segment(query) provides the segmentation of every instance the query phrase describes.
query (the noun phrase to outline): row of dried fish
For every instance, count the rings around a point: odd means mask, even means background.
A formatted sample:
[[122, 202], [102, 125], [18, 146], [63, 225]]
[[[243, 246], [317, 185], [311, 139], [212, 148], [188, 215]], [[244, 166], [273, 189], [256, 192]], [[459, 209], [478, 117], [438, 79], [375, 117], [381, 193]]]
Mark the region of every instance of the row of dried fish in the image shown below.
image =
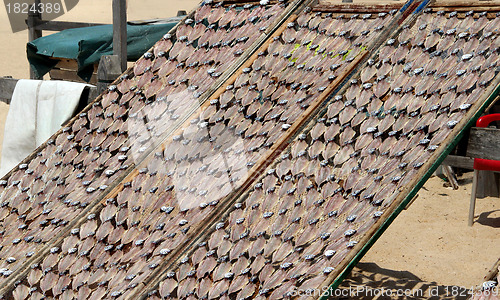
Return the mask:
[[[396, 57], [396, 59], [385, 59], [376, 64], [371, 59], [363, 72], [361, 79], [363, 83], [377, 83], [381, 81], [388, 81], [390, 89], [401, 88], [405, 91], [410, 87], [405, 85], [409, 82], [415, 86], [415, 82], [424, 82], [427, 84], [424, 88], [420, 88], [417, 93], [428, 89], [432, 87], [429, 91], [431, 93], [440, 89], [444, 92], [446, 87], [453, 86], [458, 82], [469, 81], [463, 79], [469, 77], [478, 77], [480, 73], [488, 71], [490, 80], [494, 75], [495, 69], [498, 63], [498, 53], [496, 49], [492, 50], [486, 49], [479, 54], [472, 52], [465, 55], [462, 48], [456, 50], [450, 53], [445, 53], [441, 51], [428, 52], [417, 46], [412, 47], [408, 45], [400, 45], [399, 47], [385, 46], [380, 53], [380, 57]], [[425, 61], [430, 59], [432, 64], [424, 65]], [[425, 81], [434, 82], [433, 86]], [[468, 90], [465, 85], [463, 90]], [[476, 82], [474, 81], [470, 84], [471, 86]], [[435, 82], [439, 80], [439, 84]], [[397, 78], [400, 80], [393, 80]]]
[[[1, 222], [4, 244], [0, 252], [3, 279], [8, 277], [21, 266], [27, 257], [36, 256], [49, 240], [61, 232], [69, 222], [81, 216], [82, 210], [107, 190], [107, 186], [121, 177], [124, 171], [138, 161], [143, 154], [164, 131], [191, 108], [200, 106], [198, 102], [187, 87], [171, 90], [161, 89], [163, 95], [153, 102], [151, 89], [160, 90], [163, 85], [157, 85], [163, 79], [144, 70], [129, 77], [124, 77], [118, 85], [110, 87], [109, 91], [85, 113], [81, 114], [76, 120], [52, 141], [28, 164], [22, 165], [2, 185], [2, 218]], [[151, 53], [146, 55], [135, 65], [134, 70], [141, 70], [140, 66], [152, 61]], [[278, 6], [273, 9], [274, 14], [268, 21], [279, 16], [282, 7]], [[156, 49], [164, 46], [166, 38], [155, 45]], [[180, 82], [184, 72], [177, 73]], [[231, 52], [230, 47], [226, 47], [227, 53]]]
[[386, 21], [397, 12], [393, 10], [394, 11], [380, 13], [376, 15], [368, 14], [358, 15], [360, 14], [355, 14], [348, 17], [341, 15], [334, 17], [329, 12], [328, 14], [316, 13], [313, 18], [305, 15], [300, 16], [297, 20], [298, 26], [303, 29], [307, 28], [312, 31], [316, 31], [324, 34], [330, 37], [337, 36], [342, 36], [346, 35], [351, 37], [365, 35], [370, 31], [381, 31], [387, 25]]
[[[486, 83], [459, 91], [452, 89], [417, 96], [413, 90], [401, 92], [389, 90], [377, 97], [373, 97], [375, 84], [368, 87], [359, 80], [353, 80], [344, 94], [333, 98], [324, 112], [310, 128], [295, 139], [277, 162], [268, 169], [243, 202], [235, 205], [228, 218], [215, 226], [214, 231], [174, 268], [148, 296], [152, 299], [159, 298], [268, 298], [275, 299], [290, 296], [293, 291], [311, 289], [320, 290], [331, 281], [330, 275], [352, 249], [374, 225], [378, 219], [400, 194], [403, 188], [423, 175], [421, 168], [429, 162], [435, 151], [447, 144], [445, 140], [465, 117], [470, 107], [478, 102], [492, 79], [489, 68], [476, 72], [478, 82]], [[417, 85], [426, 78], [417, 74], [410, 74]], [[368, 65], [380, 65], [385, 58], [379, 57]], [[430, 53], [421, 51], [428, 56], [423, 65], [429, 65], [432, 59]], [[396, 81], [407, 73], [401, 72], [390, 79]], [[363, 93], [369, 93], [364, 102], [358, 100]], [[455, 67], [462, 62], [456, 58], [450, 67]]]
[[[450, 30], [452, 31], [456, 30], [458, 33], [467, 32], [471, 34], [477, 34], [483, 31], [483, 33], [498, 33], [498, 27], [500, 20], [498, 19], [500, 13], [496, 13], [494, 18], [489, 18], [487, 11], [479, 12], [470, 11], [465, 13], [465, 18], [459, 17], [459, 13], [456, 11], [448, 13], [441, 11], [435, 13], [430, 9], [426, 9], [423, 15], [417, 20], [415, 29], [412, 31], [414, 32], [425, 30], [428, 34], [436, 30], [445, 33]], [[405, 33], [401, 33], [400, 37], [403, 41], [407, 39]]]
[[250, 3], [238, 8], [236, 4], [230, 5], [228, 8], [224, 7], [222, 2], [216, 3], [206, 1], [202, 4], [201, 8], [195, 12], [194, 18], [196, 23], [201, 23], [205, 21], [210, 25], [215, 24], [219, 27], [237, 26], [244, 23], [250, 22], [254, 22], [256, 18], [260, 18], [267, 19], [271, 15], [277, 12], [279, 6], [283, 7], [287, 1], [281, 0], [270, 10], [265, 9], [270, 5], [269, 1], [263, 0], [257, 5]]

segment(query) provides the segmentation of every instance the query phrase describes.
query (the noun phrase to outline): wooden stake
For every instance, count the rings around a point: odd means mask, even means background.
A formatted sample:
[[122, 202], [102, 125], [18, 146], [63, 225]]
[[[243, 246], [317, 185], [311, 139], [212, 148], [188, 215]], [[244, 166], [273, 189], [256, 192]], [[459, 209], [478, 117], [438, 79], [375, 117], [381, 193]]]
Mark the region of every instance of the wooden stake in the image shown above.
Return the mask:
[[112, 4], [113, 12], [113, 54], [118, 56], [120, 68], [123, 73], [127, 68], [127, 27], [126, 0], [113, 0]]

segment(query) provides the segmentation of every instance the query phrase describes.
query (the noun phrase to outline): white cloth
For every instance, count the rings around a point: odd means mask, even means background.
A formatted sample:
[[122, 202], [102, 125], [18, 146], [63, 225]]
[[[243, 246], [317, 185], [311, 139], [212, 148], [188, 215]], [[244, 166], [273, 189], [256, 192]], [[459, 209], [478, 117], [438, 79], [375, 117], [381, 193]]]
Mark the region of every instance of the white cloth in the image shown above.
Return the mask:
[[48, 139], [68, 120], [72, 117], [78, 106], [81, 95], [85, 87], [90, 85], [85, 84], [61, 81], [19, 80], [14, 90], [6, 120], [0, 168], [0, 176], [3, 176], [37, 148], [41, 144]]

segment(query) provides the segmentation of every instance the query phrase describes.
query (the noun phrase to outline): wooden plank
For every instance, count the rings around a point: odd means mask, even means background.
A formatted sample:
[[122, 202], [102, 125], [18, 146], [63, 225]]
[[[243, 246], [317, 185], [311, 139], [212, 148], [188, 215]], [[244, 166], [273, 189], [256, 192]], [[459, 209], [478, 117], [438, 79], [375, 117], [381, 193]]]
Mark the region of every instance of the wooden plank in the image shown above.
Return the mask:
[[176, 23], [180, 22], [187, 14], [186, 11], [180, 11], [177, 13], [182, 12], [183, 14], [179, 16], [167, 18], [161, 18], [147, 19], [141, 20], [127, 21], [127, 24], [132, 25], [140, 25], [155, 24]]
[[471, 170], [473, 169], [473, 165], [474, 159], [469, 157], [453, 155], [448, 155], [443, 162], [443, 163], [453, 167], [461, 168]]
[[485, 281], [493, 280], [498, 274], [499, 273], [500, 263], [500, 258], [489, 271], [487, 275], [484, 277]]
[[496, 160], [500, 160], [500, 130], [493, 128], [482, 128], [472, 127], [470, 133], [469, 142], [467, 150], [467, 156], [478, 158]]
[[37, 22], [41, 20], [41, 11], [40, 13], [38, 9], [40, 6], [40, 0], [35, 0], [34, 4], [31, 6], [28, 12], [27, 24], [28, 26], [28, 41], [32, 41], [42, 36], [42, 34], [41, 30], [36, 28], [36, 26]]
[[454, 172], [450, 166], [444, 163], [441, 166], [444, 174], [450, 184], [454, 190], [458, 190], [459, 186], [456, 176]]
[[123, 73], [127, 68], [127, 30], [126, 23], [127, 19], [126, 12], [126, 4], [125, 0], [113, 0], [113, 54], [119, 56], [119, 64]]
[[[213, 2], [223, 2], [224, 7], [225, 6], [229, 6], [234, 4], [238, 5], [251, 4], [257, 4], [261, 1], [259, 0], [248, 1], [244, 0], [227, 0], [225, 1], [221, 0], [217, 0]], [[276, 0], [272, 0], [268, 3], [272, 5], [277, 3], [280, 2]]]
[[61, 21], [47, 21], [39, 19], [36, 19], [34, 25], [35, 29], [40, 31], [44, 30], [49, 31], [60, 31], [68, 29], [72, 29], [86, 27], [90, 27], [102, 25], [106, 25], [102, 23], [75, 22]]
[[448, 0], [435, 0], [428, 6], [432, 8], [437, 7], [469, 7], [467, 8], [476, 7], [489, 7], [500, 6], [500, 1], [496, 0], [488, 1], [478, 1], [456, 0], [450, 1]]
[[[496, 5], [494, 6], [462, 6], [464, 7], [458, 6], [436, 6], [432, 7], [432, 11], [435, 12], [439, 11], [452, 12], [456, 11], [458, 12], [462, 12], [464, 13], [472, 10], [477, 11], [489, 11], [491, 12], [496, 11], [500, 11], [500, 5]], [[493, 15], [489, 15], [487, 16], [491, 18], [495, 16]], [[463, 18], [464, 16], [459, 15], [458, 18]]]
[[[78, 70], [78, 65], [77, 61], [73, 59], [60, 58], [54, 57], [49, 58], [55, 60], [59, 61], [58, 62], [54, 67], [55, 68], [69, 70]], [[93, 67], [93, 73], [97, 73], [98, 69], [98, 64], [94, 64]]]
[[53, 67], [55, 68], [71, 70], [77, 70], [78, 68], [78, 64], [76, 60], [70, 59], [61, 59], [53, 57], [49, 58], [51, 59], [58, 60], [58, 63]]
[[485, 115], [486, 114], [500, 113], [500, 101], [498, 101], [500, 98], [500, 97], [497, 97], [488, 107], [485, 111]]
[[357, 3], [353, 4], [345, 3], [343, 4], [321, 4], [314, 7], [312, 11], [316, 12], [335, 13], [333, 12], [342, 13], [357, 13], [361, 12], [366, 13], [372, 13], [387, 12], [394, 9], [398, 10], [403, 7], [403, 3], [383, 4], [384, 5], [372, 4], [359, 4]]
[[0, 101], [10, 104], [11, 98], [18, 80], [17, 79], [2, 77], [0, 79]]
[[[57, 69], [53, 69], [49, 71], [49, 74], [52, 80], [62, 80], [75, 82], [79, 82], [88, 83], [78, 76], [76, 71], [68, 70]], [[89, 83], [94, 84], [98, 83], [97, 82], [97, 75], [93, 74]]]

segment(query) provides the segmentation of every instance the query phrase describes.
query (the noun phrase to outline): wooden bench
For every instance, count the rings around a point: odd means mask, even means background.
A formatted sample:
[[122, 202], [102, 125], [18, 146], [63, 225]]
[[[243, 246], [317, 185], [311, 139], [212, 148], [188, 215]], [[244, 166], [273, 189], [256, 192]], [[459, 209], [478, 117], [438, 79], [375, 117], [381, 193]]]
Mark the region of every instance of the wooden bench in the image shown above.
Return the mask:
[[[11, 98], [18, 80], [10, 77], [0, 77], [0, 101], [10, 105]], [[98, 91], [96, 87], [86, 87], [82, 93], [80, 100], [80, 107], [82, 108], [95, 99], [98, 95]]]

